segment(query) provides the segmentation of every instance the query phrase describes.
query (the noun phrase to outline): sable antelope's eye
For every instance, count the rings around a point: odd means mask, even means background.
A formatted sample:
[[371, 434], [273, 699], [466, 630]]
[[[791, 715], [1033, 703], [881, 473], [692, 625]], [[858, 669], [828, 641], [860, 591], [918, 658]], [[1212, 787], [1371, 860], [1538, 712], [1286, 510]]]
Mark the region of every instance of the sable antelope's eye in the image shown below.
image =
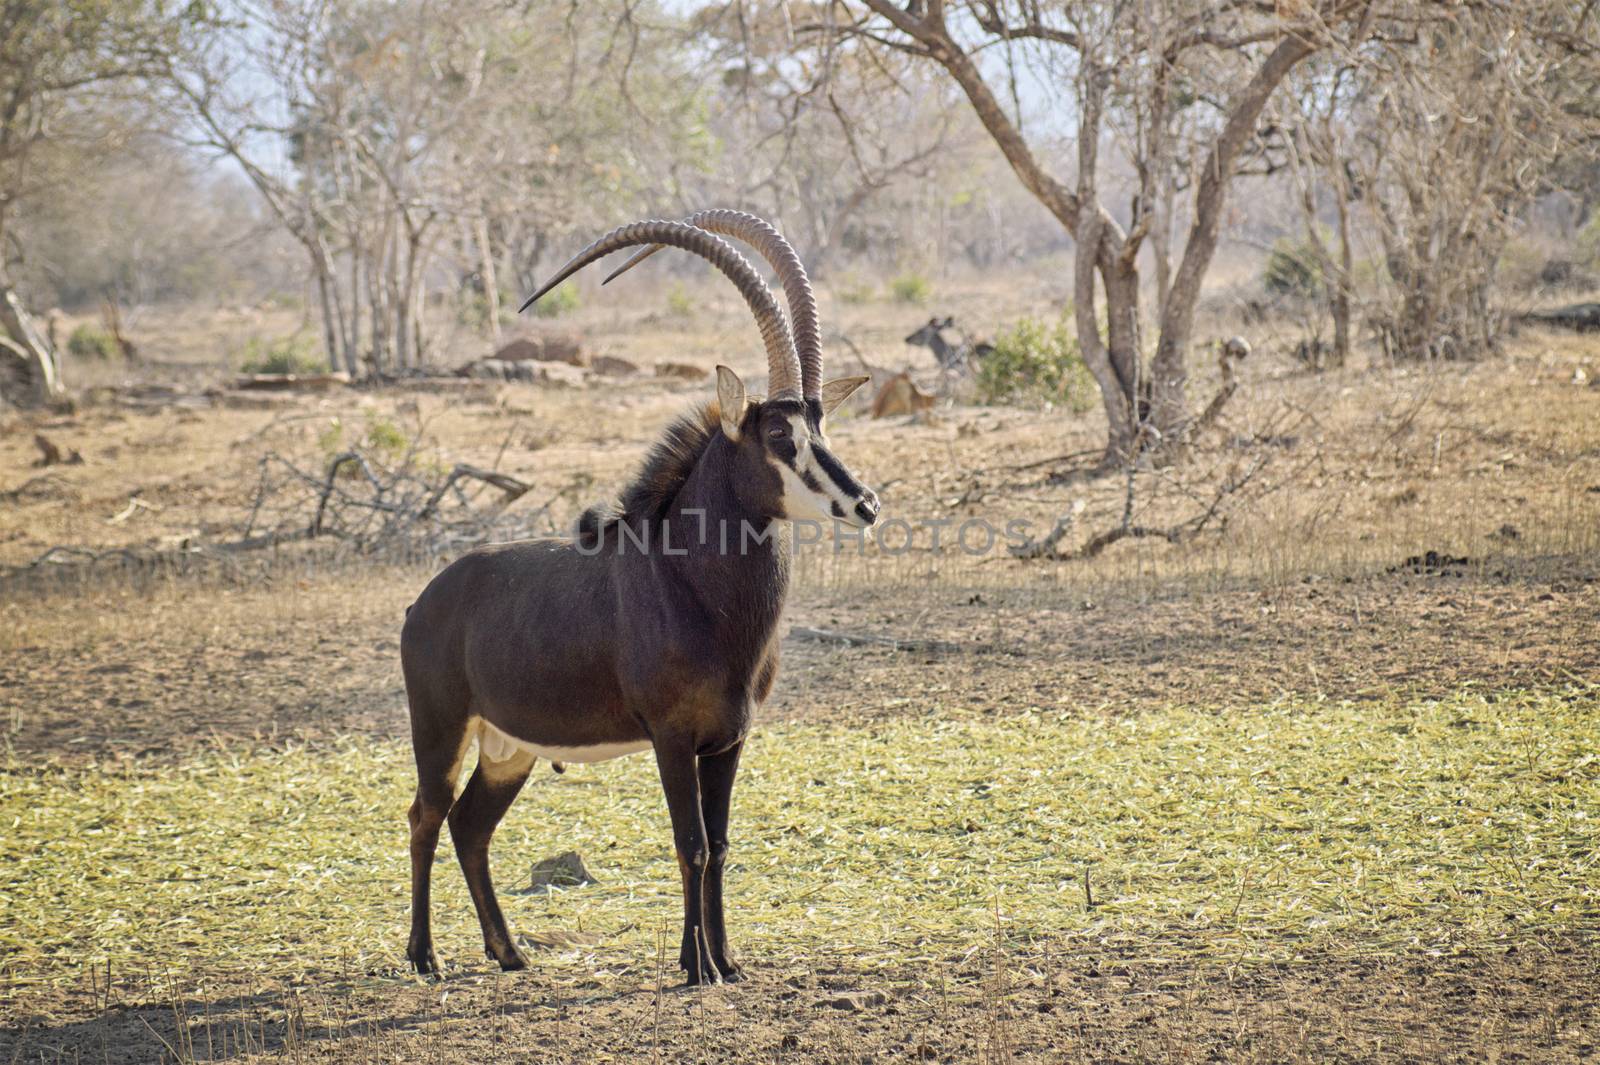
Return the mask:
[[782, 427], [775, 427], [768, 430], [768, 436], [770, 440], [780, 440], [785, 438], [787, 434], [787, 430]]

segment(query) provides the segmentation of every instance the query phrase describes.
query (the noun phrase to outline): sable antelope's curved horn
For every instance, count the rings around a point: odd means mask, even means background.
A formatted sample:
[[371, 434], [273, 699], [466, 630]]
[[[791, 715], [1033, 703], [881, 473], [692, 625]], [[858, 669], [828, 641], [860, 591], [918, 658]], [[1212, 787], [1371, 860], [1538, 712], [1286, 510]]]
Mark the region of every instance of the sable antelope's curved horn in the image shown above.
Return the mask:
[[[816, 300], [803, 264], [794, 248], [771, 224], [755, 215], [731, 209], [708, 209], [688, 216], [683, 223], [717, 234], [734, 237], [749, 244], [772, 266], [785, 293], [800, 370], [802, 396], [808, 400], [820, 400], [822, 383], [822, 359], [819, 323]], [[640, 250], [603, 280], [608, 283], [660, 250], [662, 244]]]
[[680, 222], [651, 219], [622, 226], [602, 236], [567, 263], [519, 308], [519, 314], [581, 268], [621, 248], [644, 244], [673, 246], [695, 253], [709, 261], [735, 283], [756, 318], [768, 356], [770, 398], [798, 395], [801, 368], [785, 317], [760, 275], [735, 248], [706, 230]]

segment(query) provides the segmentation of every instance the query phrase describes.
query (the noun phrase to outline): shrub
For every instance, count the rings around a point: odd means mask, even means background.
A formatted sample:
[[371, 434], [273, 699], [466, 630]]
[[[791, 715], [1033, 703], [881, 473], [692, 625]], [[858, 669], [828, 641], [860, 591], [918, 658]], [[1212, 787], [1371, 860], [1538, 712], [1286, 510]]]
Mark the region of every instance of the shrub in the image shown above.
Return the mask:
[[694, 309], [694, 303], [686, 288], [680, 283], [674, 283], [668, 291], [666, 299], [668, 312], [671, 316], [679, 318], [689, 318], [693, 316]]
[[117, 357], [121, 354], [121, 348], [113, 335], [105, 329], [89, 324], [83, 324], [75, 328], [69, 336], [67, 344], [68, 351], [75, 357], [107, 360]]
[[1029, 317], [1020, 319], [995, 339], [992, 352], [981, 359], [975, 384], [980, 401], [988, 403], [1037, 402], [1063, 406], [1080, 413], [1091, 408], [1095, 400], [1095, 384], [1083, 362], [1075, 337], [1069, 330], [1064, 319], [1052, 325], [1044, 320]]
[[253, 374], [315, 374], [328, 372], [327, 364], [315, 354], [311, 338], [298, 334], [266, 341], [253, 337], [246, 343], [241, 364], [242, 372]]
[[873, 301], [877, 295], [876, 289], [871, 283], [852, 274], [846, 277], [836, 288], [837, 298], [843, 303], [849, 305], [861, 305]]
[[[481, 291], [469, 291], [459, 299], [457, 310], [457, 320], [463, 325], [473, 329], [486, 330], [490, 324], [489, 302], [485, 293]], [[515, 300], [509, 291], [502, 288], [498, 294], [498, 304], [500, 325], [508, 324], [515, 321], [514, 311], [520, 300]]]
[[1263, 269], [1262, 282], [1265, 289], [1272, 294], [1309, 298], [1319, 295], [1324, 287], [1315, 253], [1309, 241], [1294, 242], [1281, 237], [1275, 244]]
[[531, 307], [531, 311], [537, 318], [555, 318], [576, 311], [580, 304], [579, 292], [575, 282], [569, 280], [547, 294]]
[[403, 457], [410, 444], [409, 438], [401, 428], [393, 422], [384, 417], [368, 414], [364, 443], [366, 448], [381, 455], [390, 461], [395, 461]]
[[920, 306], [926, 303], [931, 295], [931, 283], [922, 275], [914, 273], [906, 273], [894, 279], [891, 283], [891, 293], [896, 301]]
[[[325, 430], [318, 435], [317, 443], [326, 461], [347, 450], [360, 450], [372, 457], [392, 464], [404, 459], [411, 446], [411, 441], [404, 430], [386, 417], [369, 413], [360, 436], [347, 442], [345, 423], [340, 419], [334, 418]], [[358, 466], [348, 465], [341, 470], [342, 476], [353, 476], [361, 474]]]

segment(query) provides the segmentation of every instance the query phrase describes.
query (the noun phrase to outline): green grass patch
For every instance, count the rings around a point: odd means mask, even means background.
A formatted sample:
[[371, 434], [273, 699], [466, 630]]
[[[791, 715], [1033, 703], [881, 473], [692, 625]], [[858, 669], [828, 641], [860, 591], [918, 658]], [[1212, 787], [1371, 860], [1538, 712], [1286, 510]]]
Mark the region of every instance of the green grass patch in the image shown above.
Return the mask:
[[242, 354], [240, 366], [241, 371], [248, 374], [316, 374], [328, 372], [328, 365], [316, 352], [314, 339], [303, 333], [266, 340], [254, 336], [249, 339]]
[[[1600, 803], [1600, 698], [1592, 692], [1459, 697], [1418, 703], [1292, 703], [1220, 713], [1176, 709], [1111, 719], [1040, 710], [1000, 719], [958, 711], [859, 725], [762, 727], [752, 738], [737, 790], [729, 887], [736, 944], [748, 957], [800, 956], [819, 943], [868, 967], [902, 965], [993, 940], [996, 906], [1011, 937], [1073, 936], [1190, 944], [1196, 953], [1232, 958], [1282, 958], [1319, 946], [1399, 953], [1591, 925], [1600, 917], [1596, 832]], [[118, 763], [88, 770], [10, 765], [0, 776], [0, 977], [10, 984], [75, 980], [88, 959], [179, 970], [204, 963], [268, 976], [313, 971], [399, 972], [407, 922], [406, 810], [414, 780], [405, 745], [357, 741], [342, 747], [208, 756], [167, 768]], [[603, 964], [653, 966], [657, 930], [676, 940], [677, 874], [653, 761], [645, 755], [554, 776], [542, 763], [493, 844], [498, 879], [513, 928], [598, 931]], [[476, 921], [445, 835], [435, 875], [436, 934], [446, 962], [484, 967]], [[548, 894], [511, 895], [535, 859], [577, 848], [602, 883]], [[571, 958], [538, 953], [535, 964], [571, 964]], [[1085, 907], [1085, 870], [1098, 905]]]
[[121, 346], [110, 331], [91, 324], [82, 324], [73, 329], [67, 340], [68, 351], [75, 357], [88, 359], [109, 360], [121, 356]]

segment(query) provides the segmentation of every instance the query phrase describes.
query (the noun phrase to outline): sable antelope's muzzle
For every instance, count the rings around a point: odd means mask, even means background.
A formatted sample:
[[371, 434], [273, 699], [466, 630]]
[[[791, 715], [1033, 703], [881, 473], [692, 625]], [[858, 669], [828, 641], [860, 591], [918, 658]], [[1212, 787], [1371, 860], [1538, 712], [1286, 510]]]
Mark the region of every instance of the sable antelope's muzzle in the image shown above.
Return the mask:
[[876, 523], [880, 514], [880, 502], [875, 492], [868, 488], [864, 488], [862, 496], [854, 508], [854, 513], [860, 520], [861, 528], [869, 528]]

